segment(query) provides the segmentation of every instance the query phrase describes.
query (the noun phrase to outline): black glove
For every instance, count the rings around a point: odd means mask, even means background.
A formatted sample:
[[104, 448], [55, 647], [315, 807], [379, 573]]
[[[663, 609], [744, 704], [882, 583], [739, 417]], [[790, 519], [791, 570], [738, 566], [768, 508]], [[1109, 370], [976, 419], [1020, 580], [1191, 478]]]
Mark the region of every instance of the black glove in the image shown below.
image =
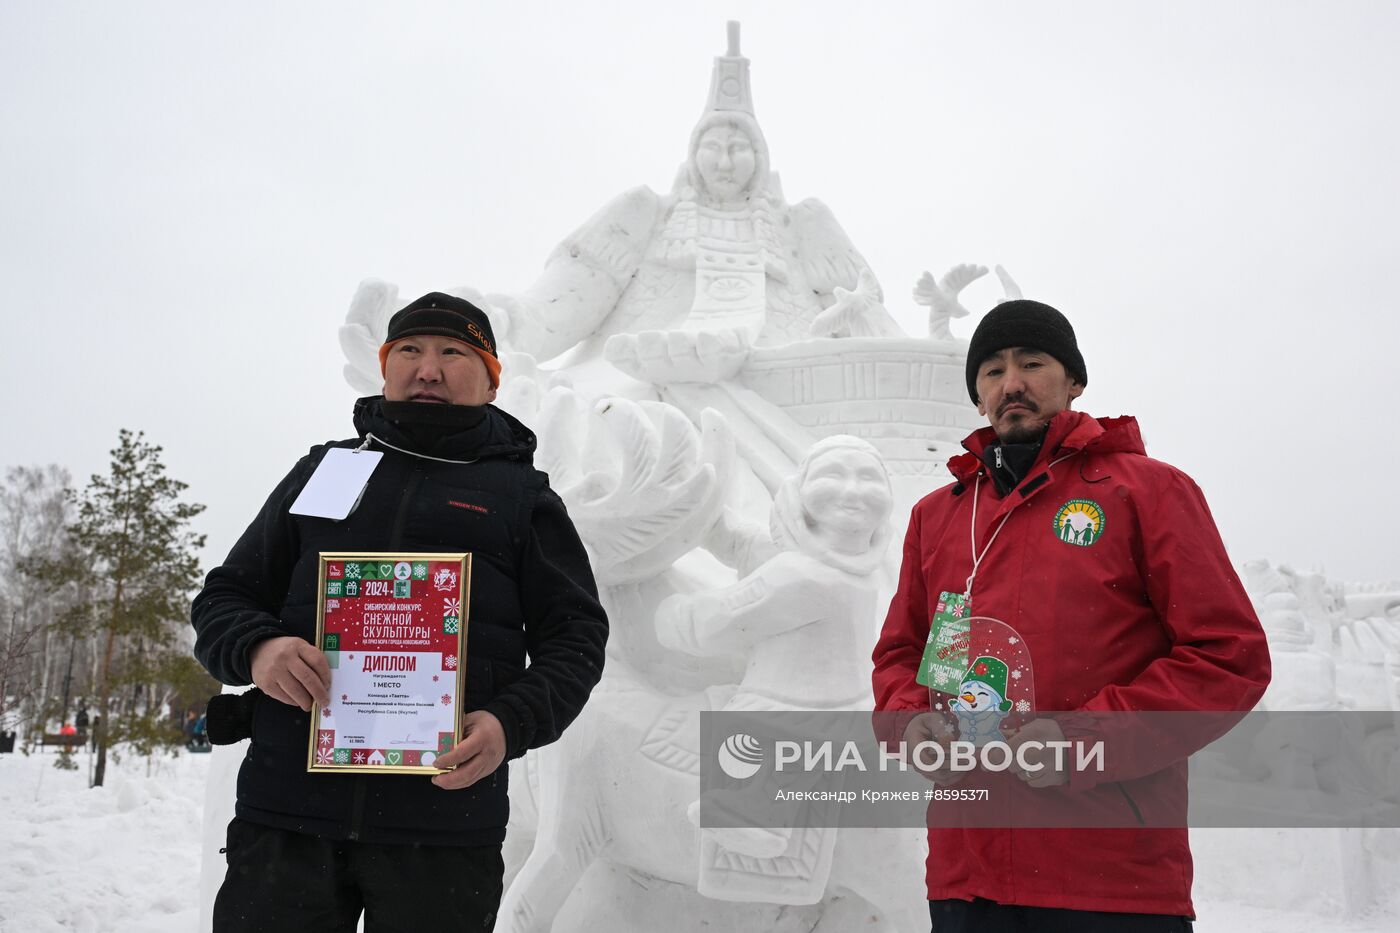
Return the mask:
[[207, 705], [206, 720], [206, 733], [211, 745], [230, 745], [251, 737], [255, 705], [263, 694], [260, 688], [254, 688], [240, 694], [222, 694], [212, 697]]

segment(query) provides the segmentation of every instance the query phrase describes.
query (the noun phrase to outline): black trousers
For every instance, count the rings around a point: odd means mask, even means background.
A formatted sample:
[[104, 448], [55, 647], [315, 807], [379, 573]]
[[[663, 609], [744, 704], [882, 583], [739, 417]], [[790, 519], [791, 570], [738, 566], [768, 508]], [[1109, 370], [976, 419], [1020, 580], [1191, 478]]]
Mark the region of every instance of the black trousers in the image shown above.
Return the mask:
[[362, 910], [365, 916], [365, 933], [418, 933], [429, 930], [489, 933], [493, 928], [502, 893], [504, 867], [500, 845], [472, 847], [371, 844], [328, 840], [235, 819], [229, 824], [226, 850], [228, 870], [213, 907], [213, 933], [353, 933]]
[[998, 904], [994, 901], [978, 898], [970, 902], [956, 899], [930, 901], [931, 933], [1190, 933], [1193, 924], [1184, 917], [1155, 914], [1102, 912]]

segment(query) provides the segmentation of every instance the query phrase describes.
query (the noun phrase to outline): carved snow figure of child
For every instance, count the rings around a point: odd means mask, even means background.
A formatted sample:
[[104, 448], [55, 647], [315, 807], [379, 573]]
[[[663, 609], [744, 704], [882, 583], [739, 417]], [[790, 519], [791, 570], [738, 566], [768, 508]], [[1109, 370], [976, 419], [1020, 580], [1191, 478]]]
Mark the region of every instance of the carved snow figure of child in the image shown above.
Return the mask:
[[[733, 654], [746, 660], [744, 676], [724, 711], [840, 709], [861, 709], [866, 704], [863, 659], [868, 652], [868, 631], [877, 611], [874, 572], [881, 563], [891, 535], [888, 519], [892, 506], [891, 486], [883, 460], [875, 447], [854, 436], [838, 435], [814, 443], [797, 470], [778, 489], [771, 514], [770, 534], [781, 551], [731, 586], [669, 597], [658, 608], [655, 621], [658, 640], [667, 647], [698, 656]], [[784, 851], [790, 831], [746, 827], [713, 831], [722, 845], [745, 854], [770, 857]], [[698, 822], [698, 803], [690, 808], [691, 819]]]
[[961, 739], [980, 747], [992, 741], [1004, 741], [1000, 725], [1012, 709], [1012, 702], [1005, 698], [1007, 688], [1008, 668], [1000, 659], [983, 655], [972, 662], [964, 676], [958, 695], [948, 701], [948, 706], [954, 713], [958, 721]]
[[738, 692], [724, 709], [860, 709], [867, 699], [862, 662], [867, 625], [876, 613], [876, 581], [870, 577], [882, 561], [891, 533], [887, 520], [893, 504], [890, 483], [882, 457], [873, 446], [855, 436], [839, 435], [814, 443], [794, 475], [785, 480], [775, 495], [769, 530], [780, 551], [731, 586], [669, 597], [659, 606], [655, 621], [658, 638], [664, 646], [694, 655], [736, 654], [747, 661]]

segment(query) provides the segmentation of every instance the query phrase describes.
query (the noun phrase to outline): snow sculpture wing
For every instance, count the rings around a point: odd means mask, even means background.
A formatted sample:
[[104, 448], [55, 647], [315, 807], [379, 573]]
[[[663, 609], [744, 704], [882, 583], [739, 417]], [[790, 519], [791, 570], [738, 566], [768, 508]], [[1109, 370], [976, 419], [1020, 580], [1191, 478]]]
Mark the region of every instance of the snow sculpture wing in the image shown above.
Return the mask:
[[814, 325], [814, 332], [838, 334], [844, 336], [905, 336], [903, 330], [883, 306], [883, 292], [873, 273], [830, 210], [818, 199], [806, 199], [788, 209], [796, 245], [796, 262], [800, 263], [808, 285], [817, 293], [828, 310], [836, 306], [835, 317], [843, 318], [836, 327], [831, 315], [822, 325]]
[[[702, 436], [679, 410], [666, 404], [613, 398], [600, 402], [592, 412], [584, 412], [582, 400], [565, 388], [550, 392], [540, 409], [540, 465], [548, 471], [591, 555], [599, 584], [612, 585], [638, 581], [660, 573], [698, 544], [720, 513], [731, 448], [721, 415], [709, 409], [702, 413]], [[598, 466], [584, 473], [578, 463]]]
[[1018, 285], [1011, 277], [1004, 267], [999, 264], [995, 266], [995, 272], [1002, 285], [1005, 297], [1004, 301], [1019, 300], [1024, 297]]
[[492, 303], [499, 305], [509, 325], [496, 335], [501, 343], [536, 356], [542, 363], [565, 351], [595, 332], [615, 309], [622, 294], [641, 263], [665, 208], [660, 197], [643, 185], [626, 191], [604, 206], [568, 236], [553, 250], [539, 279], [518, 296], [491, 295]]
[[[852, 289], [856, 287], [861, 270], [869, 267], [867, 263], [843, 230], [831, 210], [819, 200], [808, 198], [789, 208], [793, 231], [797, 241], [797, 256], [807, 280], [813, 289], [825, 297], [831, 296], [837, 286]], [[883, 295], [877, 286], [876, 297], [882, 301]]]
[[371, 278], [361, 282], [351, 301], [344, 324], [339, 328], [339, 341], [348, 363], [342, 369], [346, 381], [361, 395], [379, 395], [383, 386], [383, 377], [380, 371], [378, 352], [386, 334], [389, 319], [399, 306], [397, 285]]

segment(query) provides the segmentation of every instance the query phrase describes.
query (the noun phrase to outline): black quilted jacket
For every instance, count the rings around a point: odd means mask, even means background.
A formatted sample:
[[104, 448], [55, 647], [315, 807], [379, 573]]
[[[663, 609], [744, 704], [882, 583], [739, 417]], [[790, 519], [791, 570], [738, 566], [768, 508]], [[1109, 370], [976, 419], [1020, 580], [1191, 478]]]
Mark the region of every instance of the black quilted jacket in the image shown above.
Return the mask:
[[[535, 435], [513, 417], [488, 405], [483, 419], [471, 428], [435, 431], [388, 418], [381, 397], [359, 399], [354, 421], [361, 438], [315, 446], [280, 483], [222, 565], [211, 571], [192, 608], [198, 660], [220, 681], [234, 685], [251, 683], [249, 649], [266, 638], [287, 634], [314, 641], [318, 558], [320, 551], [469, 551], [473, 554], [464, 711], [486, 708], [503, 723], [509, 759], [554, 740], [579, 712], [603, 670], [607, 626], [586, 553], [560, 499], [549, 487], [546, 475], [532, 467]], [[501, 842], [508, 816], [506, 766], [466, 790], [443, 791], [423, 776], [307, 774], [308, 713], [259, 694], [252, 709], [252, 739], [239, 775], [237, 814], [241, 819], [331, 838], [391, 843], [478, 845]], [[385, 453], [355, 510], [343, 521], [289, 515], [287, 511], [329, 447], [358, 447], [367, 432], [391, 445], [438, 457], [477, 461], [466, 465], [439, 462], [372, 445]]]

